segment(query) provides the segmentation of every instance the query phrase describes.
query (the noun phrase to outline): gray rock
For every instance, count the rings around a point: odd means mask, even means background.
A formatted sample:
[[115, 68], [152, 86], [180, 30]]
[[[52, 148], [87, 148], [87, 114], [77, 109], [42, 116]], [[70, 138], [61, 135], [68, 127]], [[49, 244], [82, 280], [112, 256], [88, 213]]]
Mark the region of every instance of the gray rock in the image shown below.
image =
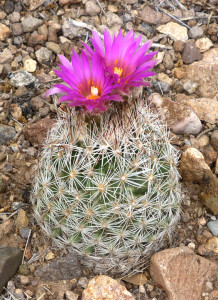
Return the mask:
[[13, 277], [22, 261], [22, 252], [19, 248], [15, 248], [8, 247], [4, 248], [1, 248], [0, 251], [0, 295], [3, 289], [3, 288], [8, 281]]
[[66, 291], [65, 294], [66, 300], [77, 300], [79, 295], [78, 295], [71, 291]]
[[112, 12], [111, 13], [110, 11], [106, 13], [106, 17], [107, 25], [110, 27], [112, 27], [116, 25], [120, 25], [120, 27], [123, 23], [122, 19], [116, 14]]
[[0, 124], [0, 145], [4, 145], [7, 142], [11, 140], [15, 137], [16, 133], [16, 132], [14, 128], [10, 126], [2, 124]]
[[30, 73], [24, 70], [20, 70], [22, 71], [18, 71], [14, 73], [13, 72], [13, 76], [10, 80], [10, 84], [15, 87], [17, 87], [28, 86], [37, 82], [37, 79]]
[[47, 49], [48, 49], [55, 53], [56, 54], [60, 54], [61, 50], [60, 46], [56, 43], [52, 42], [46, 42], [46, 45]]
[[19, 233], [22, 238], [27, 240], [28, 236], [29, 238], [30, 230], [32, 230], [28, 227], [23, 227], [25, 228], [21, 228], [19, 231]]
[[15, 23], [20, 21], [20, 13], [18, 12], [14, 12], [9, 16], [12, 23]]
[[43, 21], [41, 20], [30, 16], [30, 17], [25, 18], [22, 22], [21, 24], [24, 32], [32, 32], [37, 29], [37, 28], [43, 24]]
[[94, 2], [92, 1], [87, 1], [85, 4], [85, 11], [88, 15], [93, 16], [94, 16], [98, 15], [101, 11], [100, 7]]
[[190, 80], [186, 81], [183, 85], [183, 87], [186, 92], [191, 95], [192, 94], [195, 92], [198, 86], [198, 85], [197, 83]]
[[161, 94], [164, 93], [168, 93], [170, 90], [170, 86], [167, 82], [159, 81], [161, 82], [156, 82], [154, 86], [156, 92], [161, 93]]
[[5, 48], [0, 54], [0, 64], [5, 64], [9, 63], [13, 60], [14, 56], [13, 55], [9, 49]]
[[77, 257], [75, 253], [70, 253], [64, 257], [58, 259], [49, 263], [48, 264], [38, 268], [35, 272], [35, 276], [39, 276], [42, 279], [48, 281], [69, 280], [76, 277], [80, 277], [82, 275], [82, 271], [81, 266]]
[[163, 63], [166, 69], [170, 69], [169, 70], [173, 68], [174, 67], [174, 63], [172, 57], [169, 52], [166, 52], [163, 59]]
[[21, 36], [17, 36], [13, 39], [15, 40], [13, 41], [15, 45], [21, 45], [23, 42], [23, 40]]
[[218, 220], [214, 221], [209, 221], [207, 224], [208, 227], [211, 232], [214, 236], [218, 237]]
[[201, 60], [203, 57], [203, 56], [200, 52], [199, 48], [191, 41], [190, 41], [185, 44], [184, 49], [182, 55], [183, 62], [186, 64], [190, 64], [195, 61]]
[[189, 38], [193, 39], [197, 39], [203, 36], [204, 33], [202, 28], [198, 26], [192, 26], [194, 27], [190, 28], [189, 33]]
[[211, 138], [213, 147], [217, 152], [218, 150], [218, 130], [216, 130], [212, 133]]
[[63, 27], [62, 25], [62, 30], [64, 37], [66, 37], [72, 39], [75, 37], [80, 37], [82, 35], [83, 31], [82, 29], [77, 26], [73, 25], [72, 21], [70, 19], [68, 20], [64, 20]]
[[148, 24], [147, 24], [144, 22], [142, 22], [141, 25], [145, 28], [146, 32], [143, 33], [150, 33], [150, 35], [153, 35], [154, 34], [154, 30], [153, 27]]
[[11, 24], [11, 29], [13, 33], [13, 35], [18, 36], [22, 35], [23, 34], [23, 30], [21, 24], [19, 23], [13, 23], [15, 24]]
[[40, 49], [35, 52], [36, 57], [39, 63], [41, 64], [45, 64], [49, 65], [51, 61], [52, 57], [52, 51], [51, 51], [44, 47], [41, 47]]
[[202, 124], [198, 117], [190, 106], [187, 106], [183, 104], [174, 102], [169, 99], [163, 99], [158, 93], [154, 93], [149, 96], [148, 100], [153, 110], [154, 107], [154, 111], [159, 113], [162, 119], [166, 122], [169, 129], [175, 134], [185, 134], [189, 135], [194, 134], [198, 134], [202, 128]]

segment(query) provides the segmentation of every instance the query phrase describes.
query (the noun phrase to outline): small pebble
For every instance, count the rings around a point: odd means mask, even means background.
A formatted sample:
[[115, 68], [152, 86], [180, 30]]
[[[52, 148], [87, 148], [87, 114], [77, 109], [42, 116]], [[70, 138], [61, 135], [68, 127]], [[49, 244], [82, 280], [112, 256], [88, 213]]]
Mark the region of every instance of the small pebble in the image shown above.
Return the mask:
[[21, 275], [28, 275], [29, 274], [29, 270], [27, 264], [24, 264], [20, 265], [20, 266], [18, 270], [18, 273]]
[[26, 276], [22, 275], [20, 275], [20, 283], [23, 285], [28, 285], [30, 283], [30, 279]]
[[78, 285], [82, 287], [82, 288], [86, 288], [88, 286], [88, 282], [89, 282], [87, 278], [85, 277], [81, 277], [78, 281]]
[[204, 33], [202, 28], [198, 26], [193, 26], [189, 31], [189, 38], [192, 39], [197, 39], [203, 36]]
[[208, 227], [211, 232], [214, 236], [218, 237], [218, 220], [214, 221], [209, 221], [207, 224]]
[[22, 238], [27, 240], [27, 239], [29, 236], [31, 229], [28, 227], [23, 227], [25, 228], [21, 228], [19, 231], [19, 233]]
[[55, 258], [55, 254], [51, 251], [49, 251], [45, 257], [46, 260], [51, 260]]

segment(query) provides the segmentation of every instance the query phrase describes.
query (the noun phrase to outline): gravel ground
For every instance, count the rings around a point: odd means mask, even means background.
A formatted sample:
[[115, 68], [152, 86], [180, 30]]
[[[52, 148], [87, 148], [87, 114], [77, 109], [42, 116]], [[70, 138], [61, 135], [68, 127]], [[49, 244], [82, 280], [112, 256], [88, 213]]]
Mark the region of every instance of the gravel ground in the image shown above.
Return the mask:
[[[172, 131], [172, 144], [183, 153], [191, 147], [201, 153], [203, 162], [199, 163], [198, 175], [206, 165], [216, 185], [218, 170], [218, 111], [216, 69], [215, 57], [217, 48], [217, 0], [171, 0], [159, 1], [121, 0], [111, 1], [95, 0], [91, 1], [81, 0], [2, 0], [0, 4], [0, 247], [6, 246], [19, 248], [25, 252], [19, 269], [3, 291], [2, 298], [11, 295], [11, 299], [76, 299], [72, 293], [78, 294], [78, 299], [82, 299], [83, 290], [87, 287], [89, 280], [95, 276], [94, 270], [81, 266], [80, 261], [71, 253], [70, 249], [59, 250], [43, 233], [34, 219], [30, 197], [35, 168], [37, 164], [39, 150], [47, 129], [53, 125], [58, 111], [64, 110], [66, 106], [54, 103], [55, 98], [43, 98], [44, 92], [59, 80], [53, 71], [59, 60], [57, 55], [62, 54], [69, 58], [72, 48], [79, 52], [81, 41], [87, 41], [93, 28], [101, 34], [106, 27], [111, 32], [117, 32], [121, 27], [124, 32], [134, 29], [136, 35], [142, 34], [142, 43], [152, 38], [153, 42], [152, 50], [159, 51], [157, 57], [158, 63], [154, 70], [157, 75], [151, 78], [151, 86], [143, 90], [143, 96], [152, 100], [159, 112], [167, 105], [170, 114], [164, 116]], [[181, 162], [183, 194], [182, 215], [176, 230], [172, 245], [167, 243], [166, 248], [186, 246], [202, 257], [214, 262], [218, 251], [217, 239], [211, 251], [207, 243], [208, 239], [218, 236], [208, 226], [208, 221], [216, 221], [217, 207], [217, 193], [210, 202], [207, 196], [212, 188], [209, 183], [197, 178], [196, 173], [190, 178]], [[126, 287], [135, 299], [167, 299], [164, 289], [159, 288], [151, 276], [149, 266], [145, 265], [143, 274], [147, 279], [143, 285], [122, 280], [121, 284]], [[218, 288], [216, 278], [211, 278], [204, 287], [202, 299], [215, 300]], [[154, 92], [163, 100], [161, 106], [155, 105]], [[195, 168], [194, 161], [188, 161], [190, 170]], [[188, 114], [190, 121], [184, 118]], [[189, 121], [192, 125], [190, 130]]]

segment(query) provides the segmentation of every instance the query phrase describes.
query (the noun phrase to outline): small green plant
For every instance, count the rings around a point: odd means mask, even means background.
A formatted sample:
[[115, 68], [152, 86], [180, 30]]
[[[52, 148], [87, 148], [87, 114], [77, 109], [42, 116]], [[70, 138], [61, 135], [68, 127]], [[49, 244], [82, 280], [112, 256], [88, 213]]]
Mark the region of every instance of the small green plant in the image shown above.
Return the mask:
[[170, 143], [166, 127], [145, 105], [144, 101], [139, 101], [132, 107], [124, 110], [110, 111], [102, 115], [98, 124], [93, 121], [85, 122], [84, 116], [80, 116], [75, 112], [71, 115], [66, 115], [58, 120], [48, 137], [40, 159], [32, 197], [36, 218], [45, 232], [56, 241], [61, 248], [70, 245], [80, 255], [89, 266], [95, 266], [99, 272], [105, 272], [109, 270], [120, 273], [126, 273], [132, 269], [136, 269], [146, 257], [162, 247], [165, 237], [170, 237], [173, 228], [179, 219], [181, 197], [178, 172], [176, 166], [178, 159], [178, 152]]

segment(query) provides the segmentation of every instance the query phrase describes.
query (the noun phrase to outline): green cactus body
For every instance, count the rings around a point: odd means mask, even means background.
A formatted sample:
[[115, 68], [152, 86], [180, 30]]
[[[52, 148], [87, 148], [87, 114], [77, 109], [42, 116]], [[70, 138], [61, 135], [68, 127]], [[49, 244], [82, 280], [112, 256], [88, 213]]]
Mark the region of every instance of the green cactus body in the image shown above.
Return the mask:
[[79, 126], [76, 117], [66, 118], [60, 118], [48, 136], [45, 148], [42, 151], [32, 197], [35, 209], [35, 215], [45, 232], [55, 240], [60, 247], [71, 245], [76, 252], [83, 257], [85, 262], [92, 266], [96, 264], [98, 272], [105, 272], [109, 270], [120, 273], [124, 273], [139, 267], [143, 259], [161, 247], [165, 236], [169, 236], [179, 217], [181, 197], [179, 181], [179, 175], [176, 168], [178, 157], [177, 151], [171, 146], [166, 128], [155, 115], [150, 112], [148, 108], [138, 104], [137, 108], [135, 107], [126, 112], [124, 118], [114, 114], [103, 115], [99, 127], [93, 122], [86, 126]]

